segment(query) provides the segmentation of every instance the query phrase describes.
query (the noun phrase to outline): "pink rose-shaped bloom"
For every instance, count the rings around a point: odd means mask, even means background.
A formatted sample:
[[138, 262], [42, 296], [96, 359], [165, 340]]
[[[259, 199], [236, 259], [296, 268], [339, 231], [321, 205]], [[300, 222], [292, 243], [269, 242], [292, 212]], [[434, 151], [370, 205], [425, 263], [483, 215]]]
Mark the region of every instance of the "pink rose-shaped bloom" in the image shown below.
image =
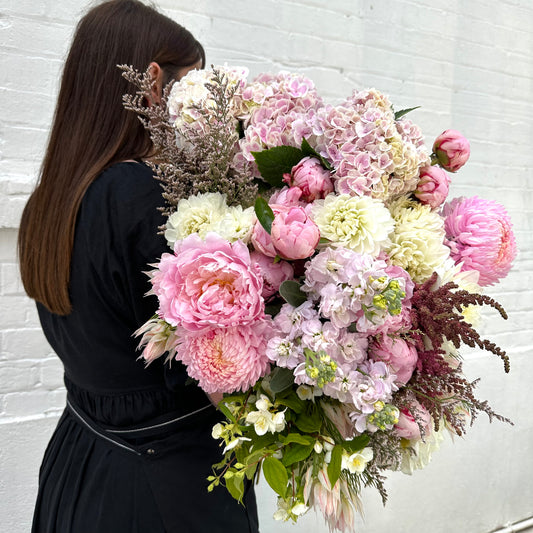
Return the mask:
[[281, 261], [274, 263], [273, 258], [256, 251], [255, 251], [250, 254], [251, 259], [259, 268], [263, 277], [263, 289], [262, 296], [266, 299], [275, 294], [279, 289], [282, 282], [294, 278], [294, 270], [290, 263], [285, 261]]
[[414, 400], [409, 409], [401, 409], [398, 423], [394, 427], [397, 435], [408, 440], [419, 440], [423, 438], [420, 430], [421, 426], [424, 434], [424, 436], [428, 434], [431, 428], [431, 417], [426, 408], [421, 405], [418, 401]]
[[207, 393], [244, 391], [254, 385], [260, 377], [266, 374], [269, 367], [269, 360], [266, 354], [266, 346], [271, 334], [271, 321], [261, 320], [251, 325], [226, 328], [217, 328], [198, 333], [186, 332], [178, 348], [176, 358], [186, 365], [189, 376], [198, 380], [201, 388]]
[[314, 252], [320, 238], [320, 232], [317, 225], [308, 217], [304, 209], [300, 207], [292, 207], [276, 214], [271, 229], [271, 236], [272, 242], [281, 257], [293, 260], [300, 259], [304, 259], [311, 256]]
[[446, 243], [451, 248], [451, 255], [456, 264], [462, 263], [461, 271], [475, 270], [479, 273], [479, 285], [485, 286], [494, 284], [507, 275], [517, 252], [516, 241], [513, 233], [511, 220], [504, 207], [495, 201], [487, 200], [475, 196], [470, 198], [456, 198], [443, 206], [442, 214], [445, 219]]
[[438, 167], [433, 166], [429, 166], [423, 168], [420, 172], [420, 179], [416, 190], [414, 194], [422, 204], [427, 204], [433, 209], [435, 209], [444, 203], [449, 191], [449, 185], [451, 181], [445, 171]]
[[239, 241], [230, 243], [215, 233], [208, 233], [203, 242], [197, 234], [192, 234], [182, 241], [176, 241], [174, 254], [163, 254], [157, 270], [152, 273], [153, 293], [157, 295], [160, 304], [159, 315], [173, 326], [180, 326], [189, 331], [198, 331], [208, 328], [247, 325], [264, 316], [264, 302], [262, 296], [262, 277], [256, 266], [252, 264], [247, 246]]
[[409, 381], [416, 366], [418, 355], [415, 347], [402, 339], [398, 337], [394, 338], [387, 335], [381, 335], [370, 345], [369, 354], [376, 361], [382, 361], [388, 364], [396, 376], [395, 383], [399, 385], [404, 385]]
[[311, 202], [319, 198], [325, 198], [325, 196], [333, 191], [333, 184], [330, 178], [331, 174], [328, 170], [324, 169], [318, 159], [310, 157], [306, 157], [293, 167], [291, 173], [284, 175], [284, 181], [290, 186], [298, 187], [302, 192], [302, 198], [308, 202]]
[[445, 169], [451, 172], [455, 172], [461, 168], [466, 162], [470, 155], [470, 145], [468, 140], [457, 131], [451, 129], [445, 131], [436, 138], [433, 146], [433, 150], [441, 166]]
[[302, 194], [302, 190], [297, 187], [283, 187], [283, 188], [275, 192], [271, 197], [269, 201], [270, 205], [276, 204], [288, 207], [295, 206], [304, 206], [307, 204], [301, 200]]

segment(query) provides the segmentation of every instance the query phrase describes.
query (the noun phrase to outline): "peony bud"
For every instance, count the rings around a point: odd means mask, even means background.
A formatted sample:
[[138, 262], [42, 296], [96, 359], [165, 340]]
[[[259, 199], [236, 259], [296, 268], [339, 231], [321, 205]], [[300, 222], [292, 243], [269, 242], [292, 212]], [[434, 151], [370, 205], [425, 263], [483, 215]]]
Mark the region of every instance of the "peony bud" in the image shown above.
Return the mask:
[[433, 151], [438, 160], [439, 164], [446, 170], [451, 172], [455, 172], [461, 168], [466, 162], [470, 155], [470, 148], [469, 141], [456, 130], [447, 130], [438, 136], [433, 145]]
[[302, 192], [302, 198], [308, 202], [311, 202], [318, 198], [322, 199], [334, 190], [330, 172], [323, 168], [319, 160], [311, 157], [306, 157], [293, 167], [291, 173], [284, 175], [284, 180], [289, 186], [299, 188]]
[[420, 179], [416, 190], [414, 194], [422, 204], [427, 204], [433, 209], [435, 209], [444, 203], [448, 194], [450, 181], [451, 181], [445, 171], [438, 167], [432, 166], [421, 168], [420, 175]]

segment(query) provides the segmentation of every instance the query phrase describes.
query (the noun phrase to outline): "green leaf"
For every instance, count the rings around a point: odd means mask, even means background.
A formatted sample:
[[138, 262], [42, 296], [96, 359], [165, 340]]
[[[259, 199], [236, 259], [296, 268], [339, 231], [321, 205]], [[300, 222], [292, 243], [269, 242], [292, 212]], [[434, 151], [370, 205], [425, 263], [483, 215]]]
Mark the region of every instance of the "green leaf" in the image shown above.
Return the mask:
[[282, 301], [275, 301], [275, 302], [265, 305], [265, 314], [267, 314], [273, 317], [275, 317], [280, 311], [285, 302], [281, 300]]
[[259, 195], [255, 202], [254, 209], [258, 220], [262, 226], [268, 233], [270, 236], [272, 223], [274, 220], [274, 214], [267, 201]]
[[244, 494], [244, 478], [239, 476], [233, 476], [226, 480], [226, 488], [233, 498], [240, 502], [241, 502]]
[[319, 159], [323, 167], [330, 171], [333, 170], [333, 166], [325, 159], [313, 148], [311, 146], [305, 138], [302, 139], [301, 149], [305, 156], [315, 157], [315, 158]]
[[290, 369], [278, 367], [271, 373], [270, 388], [275, 394], [283, 391], [289, 387], [294, 383], [294, 377], [293, 373]]
[[[253, 449], [257, 451], [261, 450], [275, 443], [277, 439], [276, 435], [268, 432], [264, 435], [260, 436], [256, 436], [255, 432], [249, 434], [253, 441]], [[253, 425], [252, 428], [253, 430]]]
[[300, 285], [297, 281], [293, 280], [287, 280], [281, 283], [279, 290], [279, 294], [283, 297], [285, 301], [294, 307], [297, 307], [307, 301], [307, 295], [300, 289]]
[[273, 490], [283, 498], [284, 498], [287, 490], [288, 478], [287, 470], [279, 460], [273, 457], [267, 457], [263, 463], [263, 472], [266, 480]]
[[311, 415], [305, 414], [299, 415], [295, 422], [297, 427], [302, 431], [306, 433], [313, 433], [318, 432], [321, 428], [322, 424], [322, 420], [319, 411], [314, 411]]
[[257, 164], [262, 177], [267, 182], [276, 187], [281, 187], [283, 184], [283, 174], [291, 172], [292, 168], [300, 162], [305, 156], [301, 149], [289, 146], [281, 146], [258, 152], [252, 152]]
[[370, 441], [369, 435], [365, 434], [358, 436], [351, 440], [343, 441], [342, 446], [348, 453], [352, 454], [357, 452], [361, 450], [367, 446]]
[[298, 433], [290, 433], [286, 436], [280, 436], [279, 439], [283, 444], [295, 443], [307, 446], [311, 444], [314, 445], [315, 439], [311, 437], [302, 435]]
[[236, 420], [234, 416], [230, 410], [224, 402], [224, 398], [218, 405], [218, 408], [226, 417], [227, 418], [234, 423], [236, 423]]
[[293, 411], [298, 414], [302, 413], [305, 407], [305, 403], [297, 397], [291, 396], [284, 398], [276, 398], [276, 402], [287, 407]]
[[298, 444], [294, 443], [287, 446], [284, 450], [282, 461], [283, 465], [289, 466], [297, 462], [302, 461], [308, 458], [312, 452], [314, 447], [314, 443], [306, 445]]
[[402, 117], [408, 113], [421, 107], [422, 106], [418, 106], [414, 107], [405, 109], [395, 112], [395, 120], [399, 120]]
[[332, 489], [340, 476], [341, 470], [343, 449], [341, 445], [336, 445], [333, 449], [331, 455], [331, 459], [329, 464], [327, 468], [328, 477], [330, 481]]

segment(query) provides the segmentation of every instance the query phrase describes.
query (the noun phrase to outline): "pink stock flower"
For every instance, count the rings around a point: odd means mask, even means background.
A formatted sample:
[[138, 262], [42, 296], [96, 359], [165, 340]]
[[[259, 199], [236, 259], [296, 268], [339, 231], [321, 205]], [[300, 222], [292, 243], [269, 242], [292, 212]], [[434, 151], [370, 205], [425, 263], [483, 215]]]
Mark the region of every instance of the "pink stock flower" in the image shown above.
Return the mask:
[[306, 202], [311, 202], [318, 198], [325, 198], [325, 196], [333, 191], [333, 184], [330, 178], [331, 174], [328, 170], [324, 169], [318, 159], [310, 157], [306, 157], [293, 167], [291, 173], [284, 175], [284, 180], [290, 187], [298, 187], [302, 192], [302, 197]]
[[451, 172], [455, 172], [461, 168], [466, 162], [470, 155], [470, 145], [468, 140], [457, 131], [451, 129], [445, 131], [438, 136], [435, 141], [433, 146], [433, 150], [441, 166], [446, 170]]
[[273, 258], [256, 251], [250, 253], [251, 261], [257, 265], [263, 277], [263, 289], [262, 296], [266, 299], [275, 294], [279, 289], [282, 282], [293, 278], [294, 274], [294, 270], [290, 263], [285, 261], [281, 261], [274, 263]]
[[396, 434], [400, 437], [410, 440], [419, 440], [428, 435], [431, 428], [431, 417], [427, 409], [420, 404], [417, 400], [414, 400], [409, 408], [401, 409], [398, 423], [394, 426]]
[[304, 209], [300, 207], [292, 207], [287, 210], [281, 210], [275, 217], [271, 229], [271, 239], [273, 244], [280, 256], [290, 260], [303, 259], [311, 256], [314, 252], [320, 238], [320, 232], [317, 225], [308, 217]]
[[445, 171], [438, 167], [432, 166], [421, 168], [420, 175], [420, 179], [416, 190], [414, 194], [418, 198], [421, 203], [429, 205], [434, 210], [445, 202], [449, 189], [449, 185], [451, 181]]
[[470, 198], [457, 198], [443, 206], [443, 215], [445, 219], [446, 243], [451, 248], [451, 255], [456, 264], [462, 263], [461, 271], [474, 270], [479, 272], [479, 285], [485, 286], [494, 284], [507, 275], [511, 267], [517, 251], [515, 238], [512, 229], [512, 223], [504, 207], [495, 201], [487, 200], [475, 196]]
[[186, 365], [189, 376], [198, 380], [201, 388], [207, 393], [244, 391], [254, 385], [259, 378], [266, 374], [269, 367], [269, 360], [266, 355], [266, 346], [271, 330], [270, 322], [261, 320], [251, 325], [226, 328], [210, 329], [200, 333], [187, 333], [178, 347], [176, 358]]
[[394, 338], [387, 335], [382, 335], [374, 339], [370, 346], [369, 353], [374, 360], [386, 362], [390, 367], [396, 376], [395, 382], [399, 385], [404, 385], [409, 381], [416, 366], [418, 355], [415, 347], [399, 337]]
[[262, 296], [262, 278], [260, 272], [252, 265], [248, 249], [241, 241], [230, 243], [215, 233], [208, 233], [204, 242], [196, 233], [176, 243], [174, 254], [163, 254], [157, 270], [152, 273], [153, 292], [159, 299], [160, 308], [159, 312], [163, 319], [173, 326], [180, 326], [189, 331], [198, 331], [214, 327], [227, 327], [248, 325], [263, 317], [264, 311], [264, 302]]

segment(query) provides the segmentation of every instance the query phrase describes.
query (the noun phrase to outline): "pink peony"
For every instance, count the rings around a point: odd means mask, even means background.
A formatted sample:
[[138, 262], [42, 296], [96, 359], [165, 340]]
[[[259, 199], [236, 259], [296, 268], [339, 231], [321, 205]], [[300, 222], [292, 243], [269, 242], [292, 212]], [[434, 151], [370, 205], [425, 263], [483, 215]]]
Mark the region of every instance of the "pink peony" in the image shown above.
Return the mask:
[[186, 365], [189, 376], [198, 380], [201, 388], [208, 394], [217, 393], [233, 392], [239, 390], [244, 391], [253, 386], [259, 378], [266, 374], [269, 367], [269, 361], [266, 355], [266, 346], [271, 330], [270, 322], [260, 321], [252, 325], [213, 329], [198, 333], [186, 333], [179, 345], [176, 358]]
[[297, 187], [283, 187], [282, 189], [276, 190], [269, 200], [269, 203], [272, 207], [272, 204], [276, 204], [288, 207], [295, 206], [300, 206], [305, 207], [306, 203], [301, 200], [302, 194], [302, 190]]
[[308, 217], [304, 209], [300, 207], [292, 207], [287, 210], [281, 210], [275, 217], [271, 229], [271, 241], [281, 257], [293, 260], [300, 259], [304, 259], [311, 256], [314, 252], [320, 238], [320, 232], [317, 225]]
[[415, 347], [399, 337], [394, 338], [387, 335], [383, 335], [378, 337], [371, 343], [369, 351], [370, 356], [376, 361], [382, 361], [388, 364], [396, 376], [395, 382], [399, 385], [404, 385], [409, 381], [416, 366], [418, 355]]
[[401, 409], [398, 423], [394, 426], [396, 434], [400, 437], [410, 440], [419, 440], [429, 434], [431, 421], [431, 417], [427, 409], [420, 404], [417, 400], [415, 400], [407, 410], [407, 408]]
[[461, 271], [474, 270], [479, 272], [479, 285], [484, 286], [495, 284], [499, 280], [507, 275], [511, 267], [517, 251], [515, 238], [512, 229], [512, 223], [504, 207], [495, 201], [487, 200], [475, 196], [470, 198], [457, 198], [444, 205], [442, 214], [445, 218], [446, 244], [451, 248], [451, 256], [457, 264], [462, 263]]
[[436, 138], [433, 146], [433, 150], [441, 166], [446, 170], [451, 172], [455, 172], [461, 168], [466, 162], [470, 155], [470, 148], [469, 141], [457, 131], [449, 129], [445, 131]]
[[433, 209], [435, 209], [441, 205], [445, 201], [448, 194], [450, 181], [451, 181], [445, 171], [438, 167], [432, 166], [421, 168], [420, 175], [420, 179], [416, 190], [414, 194], [422, 204], [427, 204]]
[[318, 159], [310, 157], [306, 157], [293, 167], [291, 173], [284, 175], [284, 180], [289, 186], [299, 188], [302, 192], [302, 197], [305, 201], [310, 202], [320, 198], [321, 199], [333, 191], [333, 184], [330, 178], [331, 174], [328, 170], [324, 169]]
[[208, 233], [203, 242], [197, 234], [192, 234], [182, 241], [176, 242], [174, 254], [163, 254], [157, 270], [152, 273], [153, 293], [157, 295], [160, 307], [159, 315], [173, 326], [180, 326], [189, 331], [198, 331], [214, 327], [226, 327], [247, 325], [264, 316], [264, 302], [262, 296], [262, 276], [251, 261], [248, 249], [241, 241], [230, 243], [215, 233]]
[[290, 263], [285, 261], [281, 261], [274, 263], [273, 258], [256, 251], [255, 251], [250, 254], [252, 262], [256, 264], [260, 271], [263, 277], [263, 289], [262, 296], [266, 299], [275, 294], [279, 289], [282, 282], [293, 278], [294, 274], [294, 270]]

